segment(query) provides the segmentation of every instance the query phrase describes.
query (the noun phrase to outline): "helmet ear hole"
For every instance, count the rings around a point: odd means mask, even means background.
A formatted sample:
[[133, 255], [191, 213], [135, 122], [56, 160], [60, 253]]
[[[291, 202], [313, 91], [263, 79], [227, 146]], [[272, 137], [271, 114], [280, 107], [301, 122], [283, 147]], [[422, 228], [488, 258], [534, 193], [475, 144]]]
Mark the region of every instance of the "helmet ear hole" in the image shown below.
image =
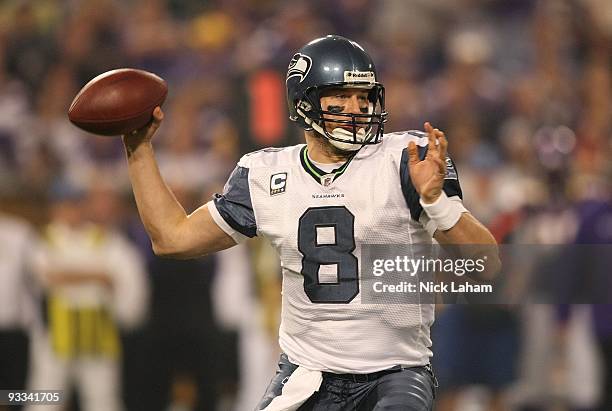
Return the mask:
[[304, 100], [300, 100], [297, 104], [297, 108], [304, 112], [308, 112], [312, 111], [313, 107], [312, 106], [309, 102]]

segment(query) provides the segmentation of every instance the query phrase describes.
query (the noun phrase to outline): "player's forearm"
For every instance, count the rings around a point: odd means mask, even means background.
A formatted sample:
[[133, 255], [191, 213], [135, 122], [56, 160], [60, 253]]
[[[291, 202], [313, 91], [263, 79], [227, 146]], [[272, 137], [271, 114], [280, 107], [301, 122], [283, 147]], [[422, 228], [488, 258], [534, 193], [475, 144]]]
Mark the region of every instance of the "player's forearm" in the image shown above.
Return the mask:
[[441, 245], [447, 249], [452, 248], [451, 254], [460, 254], [456, 257], [471, 258], [485, 258], [487, 262], [485, 266], [485, 272], [482, 273], [477, 280], [490, 280], [498, 273], [501, 268], [501, 262], [499, 258], [499, 252], [496, 240], [487, 228], [469, 213], [463, 213], [455, 225], [446, 231], [438, 230], [434, 233], [434, 237]]
[[487, 244], [496, 245], [496, 242], [493, 236], [488, 229], [469, 213], [462, 213], [461, 216], [455, 225], [446, 231], [438, 230], [433, 235], [440, 244], [456, 245], [467, 244]]
[[146, 230], [150, 237], [154, 250], [166, 248], [167, 244], [173, 242], [178, 228], [187, 218], [185, 211], [164, 181], [162, 177], [155, 159], [153, 148], [150, 142], [144, 142], [136, 147], [126, 146], [129, 175], [132, 185], [136, 203], [142, 221]]

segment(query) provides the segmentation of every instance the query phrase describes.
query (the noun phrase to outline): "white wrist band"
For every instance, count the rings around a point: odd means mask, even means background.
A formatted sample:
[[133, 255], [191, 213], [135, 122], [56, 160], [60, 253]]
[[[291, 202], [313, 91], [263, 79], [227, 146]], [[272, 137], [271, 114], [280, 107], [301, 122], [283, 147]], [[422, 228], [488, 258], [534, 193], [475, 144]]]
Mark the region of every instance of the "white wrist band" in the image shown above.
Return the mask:
[[460, 218], [462, 213], [465, 209], [461, 204], [451, 201], [447, 196], [443, 190], [441, 194], [435, 202], [429, 204], [424, 203], [422, 199], [419, 200], [420, 204], [427, 215], [436, 225], [438, 230], [445, 231], [453, 227]]

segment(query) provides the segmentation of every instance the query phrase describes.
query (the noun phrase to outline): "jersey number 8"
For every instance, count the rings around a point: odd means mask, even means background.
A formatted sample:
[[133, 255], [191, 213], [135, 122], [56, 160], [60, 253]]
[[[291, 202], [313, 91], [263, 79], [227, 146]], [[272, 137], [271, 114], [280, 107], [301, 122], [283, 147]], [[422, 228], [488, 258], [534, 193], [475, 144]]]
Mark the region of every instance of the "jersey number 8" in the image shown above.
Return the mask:
[[[301, 272], [304, 277], [304, 289], [306, 294], [313, 303], [350, 303], [359, 292], [358, 271], [358, 261], [353, 252], [355, 248], [354, 229], [354, 216], [345, 206], [309, 207], [299, 219], [298, 234], [298, 249], [303, 255]], [[337, 277], [336, 282], [321, 283], [319, 277], [319, 271], [322, 265], [335, 265]], [[334, 237], [333, 242], [329, 240], [319, 244], [319, 231], [326, 228], [333, 229]]]

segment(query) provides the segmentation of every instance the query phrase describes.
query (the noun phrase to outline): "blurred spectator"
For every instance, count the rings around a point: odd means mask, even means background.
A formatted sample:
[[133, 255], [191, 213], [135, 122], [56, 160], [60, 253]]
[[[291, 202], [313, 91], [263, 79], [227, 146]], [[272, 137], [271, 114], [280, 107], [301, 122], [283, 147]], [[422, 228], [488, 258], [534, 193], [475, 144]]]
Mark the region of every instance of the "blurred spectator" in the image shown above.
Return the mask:
[[48, 68], [57, 55], [57, 48], [53, 39], [41, 24], [36, 14], [36, 6], [30, 2], [13, 2], [14, 7], [8, 11], [9, 15], [10, 28], [6, 37], [5, 65], [8, 73], [11, 77], [19, 80], [26, 85], [29, 97], [35, 97]]
[[484, 409], [492, 411], [501, 411], [508, 408], [507, 401], [508, 390], [517, 379], [517, 366], [520, 347], [519, 329], [516, 314], [508, 308], [495, 306], [463, 305], [458, 304], [445, 307], [437, 317], [432, 330], [432, 336], [434, 356], [432, 361], [440, 386], [440, 394], [437, 401], [436, 411], [451, 411], [460, 409], [461, 394], [469, 387], [478, 386], [487, 389], [488, 401], [483, 401]]
[[[222, 109], [224, 104], [223, 98], [220, 94], [224, 94], [223, 87], [206, 87], [196, 84], [193, 84], [181, 91], [172, 102], [170, 108], [170, 124], [166, 130], [173, 130], [171, 135], [162, 134], [159, 142], [162, 146], [159, 155], [160, 168], [169, 184], [178, 186], [191, 192], [213, 184], [224, 179], [230, 171], [229, 166], [235, 162], [238, 157], [239, 142], [236, 127]], [[203, 173], [202, 165], [206, 165]]]
[[122, 410], [120, 371], [121, 347], [118, 327], [134, 327], [141, 323], [145, 315], [148, 293], [143, 264], [133, 246], [111, 227], [92, 222], [87, 193], [75, 185], [59, 180], [54, 183], [50, 192], [52, 204], [50, 224], [45, 228], [42, 242], [36, 253], [35, 270], [43, 290], [42, 317], [31, 329], [32, 361], [28, 389], [64, 389], [68, 399], [73, 385], [78, 389], [80, 406], [84, 410]]
[[608, 195], [601, 198], [592, 198], [580, 205], [578, 212], [579, 219], [577, 233], [575, 242], [582, 245], [581, 257], [577, 268], [580, 270], [574, 273], [577, 282], [585, 281], [580, 274], [586, 275], [590, 280], [592, 295], [594, 301], [604, 302], [608, 304], [599, 304], [591, 306], [592, 325], [602, 362], [603, 380], [600, 385], [602, 396], [599, 406], [599, 410], [605, 410], [612, 409], [612, 290], [612, 284], [609, 273], [612, 262], [609, 248], [612, 243], [612, 199]]
[[[213, 286], [213, 300], [216, 318], [224, 328], [238, 330], [239, 383], [235, 403], [232, 409], [238, 411], [250, 408], [260, 400], [274, 372], [276, 359], [280, 353], [276, 343], [278, 332], [280, 313], [280, 265], [274, 249], [264, 241], [260, 239], [249, 242], [250, 247], [239, 245], [218, 254], [219, 265]], [[240, 300], [240, 304], [233, 303]]]
[[[6, 214], [0, 213], [0, 242], [3, 246], [0, 251], [0, 316], [0, 388], [5, 389], [21, 390], [25, 389], [29, 341], [27, 335], [27, 331], [35, 311], [33, 296], [35, 292], [31, 268], [31, 261], [36, 241], [35, 233], [26, 222]], [[8, 409], [0, 406], [1, 410]]]
[[180, 29], [177, 22], [173, 21], [164, 8], [164, 0], [158, 0], [150, 1], [140, 0], [132, 3], [124, 12], [130, 14], [130, 23], [122, 27], [124, 44], [124, 48], [129, 59], [135, 66], [155, 72], [162, 76], [166, 74], [172, 64], [180, 46]]
[[23, 126], [31, 120], [27, 98], [24, 87], [19, 81], [2, 78], [2, 71], [0, 67], [0, 107], [3, 107], [0, 111], [0, 191], [5, 195], [14, 195], [18, 190], [19, 183], [25, 184], [21, 170], [32, 160], [35, 143], [33, 137], [24, 131]]
[[64, 24], [58, 27], [57, 34], [57, 42], [62, 60], [75, 68], [77, 83], [81, 86], [99, 73], [122, 66], [126, 59], [123, 47], [120, 28], [125, 22], [119, 2], [112, 0], [93, 0], [85, 2], [77, 2], [67, 9], [64, 18]]
[[[222, 258], [219, 254], [190, 260], [174, 260], [152, 256], [148, 265], [152, 286], [152, 301], [150, 321], [141, 334], [131, 337], [129, 365], [130, 369], [126, 389], [126, 401], [129, 409], [164, 410], [170, 409], [209, 410], [221, 405], [222, 398], [229, 397], [233, 402], [237, 383], [237, 348], [234, 327], [228, 330], [221, 328], [213, 313], [212, 283], [221, 275]], [[190, 211], [196, 205], [194, 192], [175, 186], [172, 190], [183, 206]], [[227, 269], [239, 268], [241, 263], [233, 264]], [[242, 271], [229, 274], [243, 277]], [[236, 300], [223, 302], [231, 306]]]

